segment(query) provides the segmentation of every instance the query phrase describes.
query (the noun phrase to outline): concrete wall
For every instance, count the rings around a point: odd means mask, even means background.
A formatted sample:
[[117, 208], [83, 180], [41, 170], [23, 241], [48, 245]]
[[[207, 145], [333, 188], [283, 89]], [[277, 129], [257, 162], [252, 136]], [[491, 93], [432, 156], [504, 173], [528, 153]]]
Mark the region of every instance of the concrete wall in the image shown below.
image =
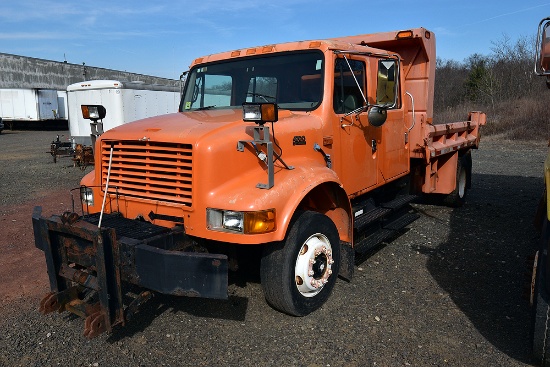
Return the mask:
[[74, 64], [0, 53], [0, 88], [37, 88], [65, 90], [68, 85], [85, 80], [110, 79], [124, 81], [141, 81], [148, 84], [159, 84], [164, 85], [179, 86], [179, 80], [175, 80], [127, 72], [94, 67], [86, 65]]

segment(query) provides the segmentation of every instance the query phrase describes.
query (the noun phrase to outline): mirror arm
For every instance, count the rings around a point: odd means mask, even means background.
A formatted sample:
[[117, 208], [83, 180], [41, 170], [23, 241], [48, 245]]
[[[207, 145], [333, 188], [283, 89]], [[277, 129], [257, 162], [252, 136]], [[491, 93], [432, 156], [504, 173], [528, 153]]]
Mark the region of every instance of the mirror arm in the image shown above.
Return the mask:
[[356, 116], [356, 120], [358, 120], [358, 116], [366, 109], [367, 111], [370, 106], [368, 105], [366, 106], [362, 106], [354, 110], [347, 113], [340, 117], [341, 128], [342, 127], [349, 127], [354, 125], [353, 122], [351, 124], [347, 124], [343, 123], [343, 120], [347, 117], [353, 114], [357, 115]]

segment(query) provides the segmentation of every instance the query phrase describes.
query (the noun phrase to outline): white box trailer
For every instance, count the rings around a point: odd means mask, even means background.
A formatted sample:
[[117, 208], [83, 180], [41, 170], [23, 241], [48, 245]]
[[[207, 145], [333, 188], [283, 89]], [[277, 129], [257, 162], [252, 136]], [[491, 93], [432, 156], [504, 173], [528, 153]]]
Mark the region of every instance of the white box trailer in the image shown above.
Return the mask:
[[69, 113], [69, 128], [71, 137], [76, 144], [91, 145], [91, 130], [90, 121], [82, 118], [81, 105], [102, 105], [106, 110], [106, 115], [103, 121], [103, 132], [129, 122], [144, 118], [178, 112], [180, 97], [180, 87], [147, 84], [140, 82], [125, 82], [114, 80], [94, 80], [72, 84], [67, 87], [67, 94]]
[[8, 89], [0, 89], [0, 115], [6, 123], [10, 124], [16, 121], [37, 121], [60, 120], [67, 119], [66, 113], [61, 111], [58, 101], [58, 92], [62, 99], [64, 91], [59, 91], [52, 89], [25, 89], [12, 88]]
[[59, 119], [69, 120], [68, 119], [68, 106], [67, 95], [67, 91], [59, 91], [58, 89], [57, 94], [58, 110], [57, 115]]

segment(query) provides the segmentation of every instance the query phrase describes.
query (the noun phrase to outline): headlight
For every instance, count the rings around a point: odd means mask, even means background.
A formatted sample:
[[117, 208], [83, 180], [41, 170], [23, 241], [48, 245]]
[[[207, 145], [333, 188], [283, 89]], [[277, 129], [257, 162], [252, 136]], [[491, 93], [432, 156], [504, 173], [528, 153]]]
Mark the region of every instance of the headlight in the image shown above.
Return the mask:
[[257, 234], [270, 232], [276, 230], [275, 210], [271, 209], [263, 211], [248, 212], [244, 212], [207, 208], [207, 225], [208, 229], [218, 231], [231, 232], [249, 234]]
[[80, 189], [80, 195], [82, 203], [87, 206], [93, 206], [94, 204], [94, 197], [93, 190], [90, 188], [83, 186]]
[[222, 211], [222, 227], [227, 230], [239, 232], [243, 232], [243, 212], [227, 211]]

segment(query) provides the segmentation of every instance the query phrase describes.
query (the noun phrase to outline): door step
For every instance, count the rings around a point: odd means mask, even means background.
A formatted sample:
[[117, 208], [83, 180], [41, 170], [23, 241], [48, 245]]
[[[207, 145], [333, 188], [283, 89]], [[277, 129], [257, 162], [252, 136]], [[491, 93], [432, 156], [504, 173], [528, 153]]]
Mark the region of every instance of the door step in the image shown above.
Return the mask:
[[359, 231], [361, 231], [370, 224], [375, 222], [381, 218], [385, 216], [391, 212], [391, 209], [387, 208], [377, 207], [370, 210], [363, 214], [362, 214], [355, 218], [354, 224], [354, 228]]
[[384, 203], [381, 204], [381, 207], [390, 209], [395, 210], [397, 210], [403, 207], [408, 204], [414, 200], [419, 196], [415, 195], [399, 195], [394, 199], [388, 202]]
[[415, 195], [399, 195], [393, 200], [379, 204], [379, 205], [375, 207], [372, 201], [367, 201], [353, 208], [354, 216], [354, 227], [356, 231], [361, 232], [368, 226], [393, 213], [398, 211], [418, 197]]
[[398, 231], [402, 229], [413, 222], [421, 216], [417, 213], [415, 212], [411, 212], [403, 215], [399, 217], [393, 221], [387, 224], [383, 225], [383, 228], [389, 230]]
[[354, 248], [356, 253], [360, 255], [365, 253], [372, 249], [384, 241], [396, 235], [405, 227], [420, 217], [409, 205], [412, 201], [416, 199], [417, 195], [399, 195], [392, 200], [375, 205], [374, 200], [368, 200], [354, 207], [354, 212], [355, 216], [354, 223], [354, 235], [355, 241]]
[[354, 247], [356, 253], [363, 254], [374, 248], [382, 242], [398, 234], [405, 227], [420, 217], [419, 213], [413, 212], [406, 212], [386, 223], [382, 223], [381, 227], [376, 230], [356, 243]]

